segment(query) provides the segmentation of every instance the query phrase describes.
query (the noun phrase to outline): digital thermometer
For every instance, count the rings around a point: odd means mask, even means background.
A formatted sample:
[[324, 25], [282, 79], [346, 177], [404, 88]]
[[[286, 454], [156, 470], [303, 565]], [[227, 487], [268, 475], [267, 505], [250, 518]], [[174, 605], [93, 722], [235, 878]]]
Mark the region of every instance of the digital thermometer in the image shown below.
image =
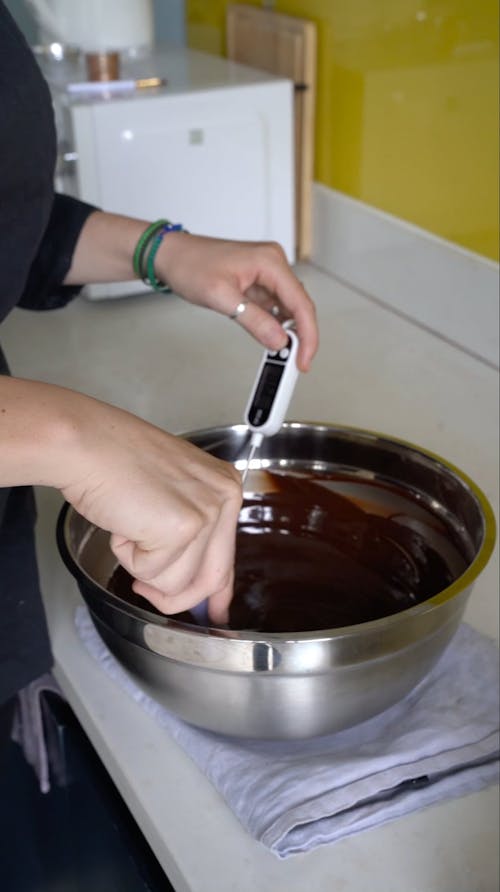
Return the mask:
[[[295, 332], [291, 327], [294, 322], [290, 320], [283, 325], [288, 335], [288, 343], [278, 351], [265, 351], [244, 414], [244, 420], [251, 433], [250, 448], [242, 474], [242, 482], [244, 483], [252, 460], [257, 449], [261, 444], [265, 436], [272, 436], [280, 430], [291, 399], [299, 372], [296, 362], [299, 342]], [[208, 608], [208, 599], [189, 609], [199, 626], [209, 626]]]
[[294, 389], [299, 372], [296, 360], [299, 343], [298, 337], [292, 327], [293, 321], [283, 325], [288, 335], [288, 343], [279, 350], [266, 351], [261, 362], [244, 414], [244, 420], [248, 428], [252, 433], [250, 449], [242, 476], [244, 482], [251, 462], [256, 450], [261, 444], [264, 436], [272, 436], [279, 431], [284, 420]]

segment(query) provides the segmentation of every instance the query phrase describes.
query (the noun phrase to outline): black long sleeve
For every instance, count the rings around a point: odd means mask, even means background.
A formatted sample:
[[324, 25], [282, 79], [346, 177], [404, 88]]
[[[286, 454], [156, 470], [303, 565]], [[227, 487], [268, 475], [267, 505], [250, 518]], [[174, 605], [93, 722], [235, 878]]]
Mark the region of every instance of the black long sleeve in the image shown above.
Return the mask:
[[48, 223], [37, 252], [32, 262], [23, 292], [18, 302], [18, 306], [34, 310], [54, 309], [66, 305], [79, 291], [81, 287], [77, 285], [65, 286], [62, 283], [71, 265], [72, 256], [82, 228], [89, 215], [96, 209], [92, 206], [63, 194], [56, 194], [53, 203]]
[[61, 307], [79, 291], [78, 286], [64, 287], [62, 283], [71, 263], [72, 255], [82, 227], [93, 208], [69, 196], [54, 195], [54, 171], [56, 155], [56, 137], [50, 92], [32, 52], [3, 4], [0, 0], [0, 322], [15, 305], [38, 310]]
[[[29, 47], [0, 0], [0, 322], [16, 306], [39, 310], [61, 307], [79, 290], [77, 286], [64, 287], [62, 283], [71, 264], [72, 256], [81, 230], [93, 208], [72, 198], [54, 195], [54, 171], [56, 152], [56, 139], [50, 93]], [[40, 592], [34, 542], [35, 507], [32, 490], [27, 486], [10, 489], [2, 487], [0, 495], [0, 705], [13, 697], [18, 690], [50, 668], [52, 659]], [[8, 374], [7, 365], [0, 348], [0, 375]]]

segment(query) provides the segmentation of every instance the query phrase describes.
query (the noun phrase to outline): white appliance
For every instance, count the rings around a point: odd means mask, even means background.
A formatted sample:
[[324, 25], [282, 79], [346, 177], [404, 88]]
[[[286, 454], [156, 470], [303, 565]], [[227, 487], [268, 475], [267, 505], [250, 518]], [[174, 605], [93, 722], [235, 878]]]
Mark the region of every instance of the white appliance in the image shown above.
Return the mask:
[[[166, 87], [125, 93], [105, 93], [71, 96], [60, 82], [54, 90], [60, 145], [57, 187], [109, 211], [140, 217], [148, 221], [163, 217], [182, 224], [191, 232], [233, 239], [276, 240], [282, 245], [290, 262], [295, 260], [293, 149], [293, 83], [207, 54], [177, 48], [153, 54], [147, 58], [125, 61], [124, 78], [159, 76], [167, 79]], [[90, 287], [86, 290], [91, 298], [116, 296], [145, 290], [140, 282]]]

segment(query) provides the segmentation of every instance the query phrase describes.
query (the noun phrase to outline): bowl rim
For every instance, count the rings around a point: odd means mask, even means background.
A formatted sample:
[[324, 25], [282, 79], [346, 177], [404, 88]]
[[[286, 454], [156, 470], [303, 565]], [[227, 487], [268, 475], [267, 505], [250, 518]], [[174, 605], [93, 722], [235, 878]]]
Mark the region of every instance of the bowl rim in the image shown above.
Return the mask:
[[[312, 641], [338, 640], [375, 632], [414, 617], [421, 616], [434, 610], [470, 588], [487, 564], [493, 552], [496, 542], [496, 519], [490, 502], [480, 487], [461, 469], [439, 454], [404, 439], [369, 429], [323, 422], [289, 420], [283, 423], [281, 430], [300, 429], [349, 433], [390, 444], [396, 444], [434, 461], [456, 476], [472, 493], [478, 502], [484, 521], [484, 535], [476, 556], [463, 573], [450, 585], [432, 597], [403, 611], [363, 623], [347, 626], [303, 632], [261, 632], [250, 630], [233, 630], [187, 623], [175, 619], [175, 614], [154, 614], [146, 609], [129, 604], [110, 592], [94, 579], [76, 562], [67, 543], [67, 531], [72, 512], [78, 513], [69, 503], [65, 503], [60, 512], [57, 525], [57, 539], [62, 558], [73, 576], [75, 568], [118, 609], [148, 624], [179, 631], [186, 635], [215, 637], [228, 641], [251, 642], [266, 641], [280, 643], [290, 642], [307, 644]], [[230, 425], [220, 425], [180, 432], [176, 435], [187, 440], [201, 435], [233, 432], [244, 433], [248, 430], [246, 425], [239, 423]]]

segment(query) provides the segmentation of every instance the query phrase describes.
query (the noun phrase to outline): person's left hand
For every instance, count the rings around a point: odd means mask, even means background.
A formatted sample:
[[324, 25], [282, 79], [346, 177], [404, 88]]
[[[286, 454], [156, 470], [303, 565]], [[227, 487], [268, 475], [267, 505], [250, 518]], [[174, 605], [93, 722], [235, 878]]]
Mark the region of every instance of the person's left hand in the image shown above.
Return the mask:
[[294, 319], [300, 344], [297, 360], [299, 370], [307, 372], [318, 345], [318, 332], [314, 304], [288, 263], [281, 247], [273, 242], [241, 242], [203, 237], [181, 232], [170, 232], [164, 238], [155, 258], [156, 275], [189, 302], [210, 308], [230, 318], [240, 304], [245, 303], [244, 311], [237, 316], [237, 322], [268, 349], [279, 349], [286, 344], [287, 336], [280, 322], [288, 318]]

